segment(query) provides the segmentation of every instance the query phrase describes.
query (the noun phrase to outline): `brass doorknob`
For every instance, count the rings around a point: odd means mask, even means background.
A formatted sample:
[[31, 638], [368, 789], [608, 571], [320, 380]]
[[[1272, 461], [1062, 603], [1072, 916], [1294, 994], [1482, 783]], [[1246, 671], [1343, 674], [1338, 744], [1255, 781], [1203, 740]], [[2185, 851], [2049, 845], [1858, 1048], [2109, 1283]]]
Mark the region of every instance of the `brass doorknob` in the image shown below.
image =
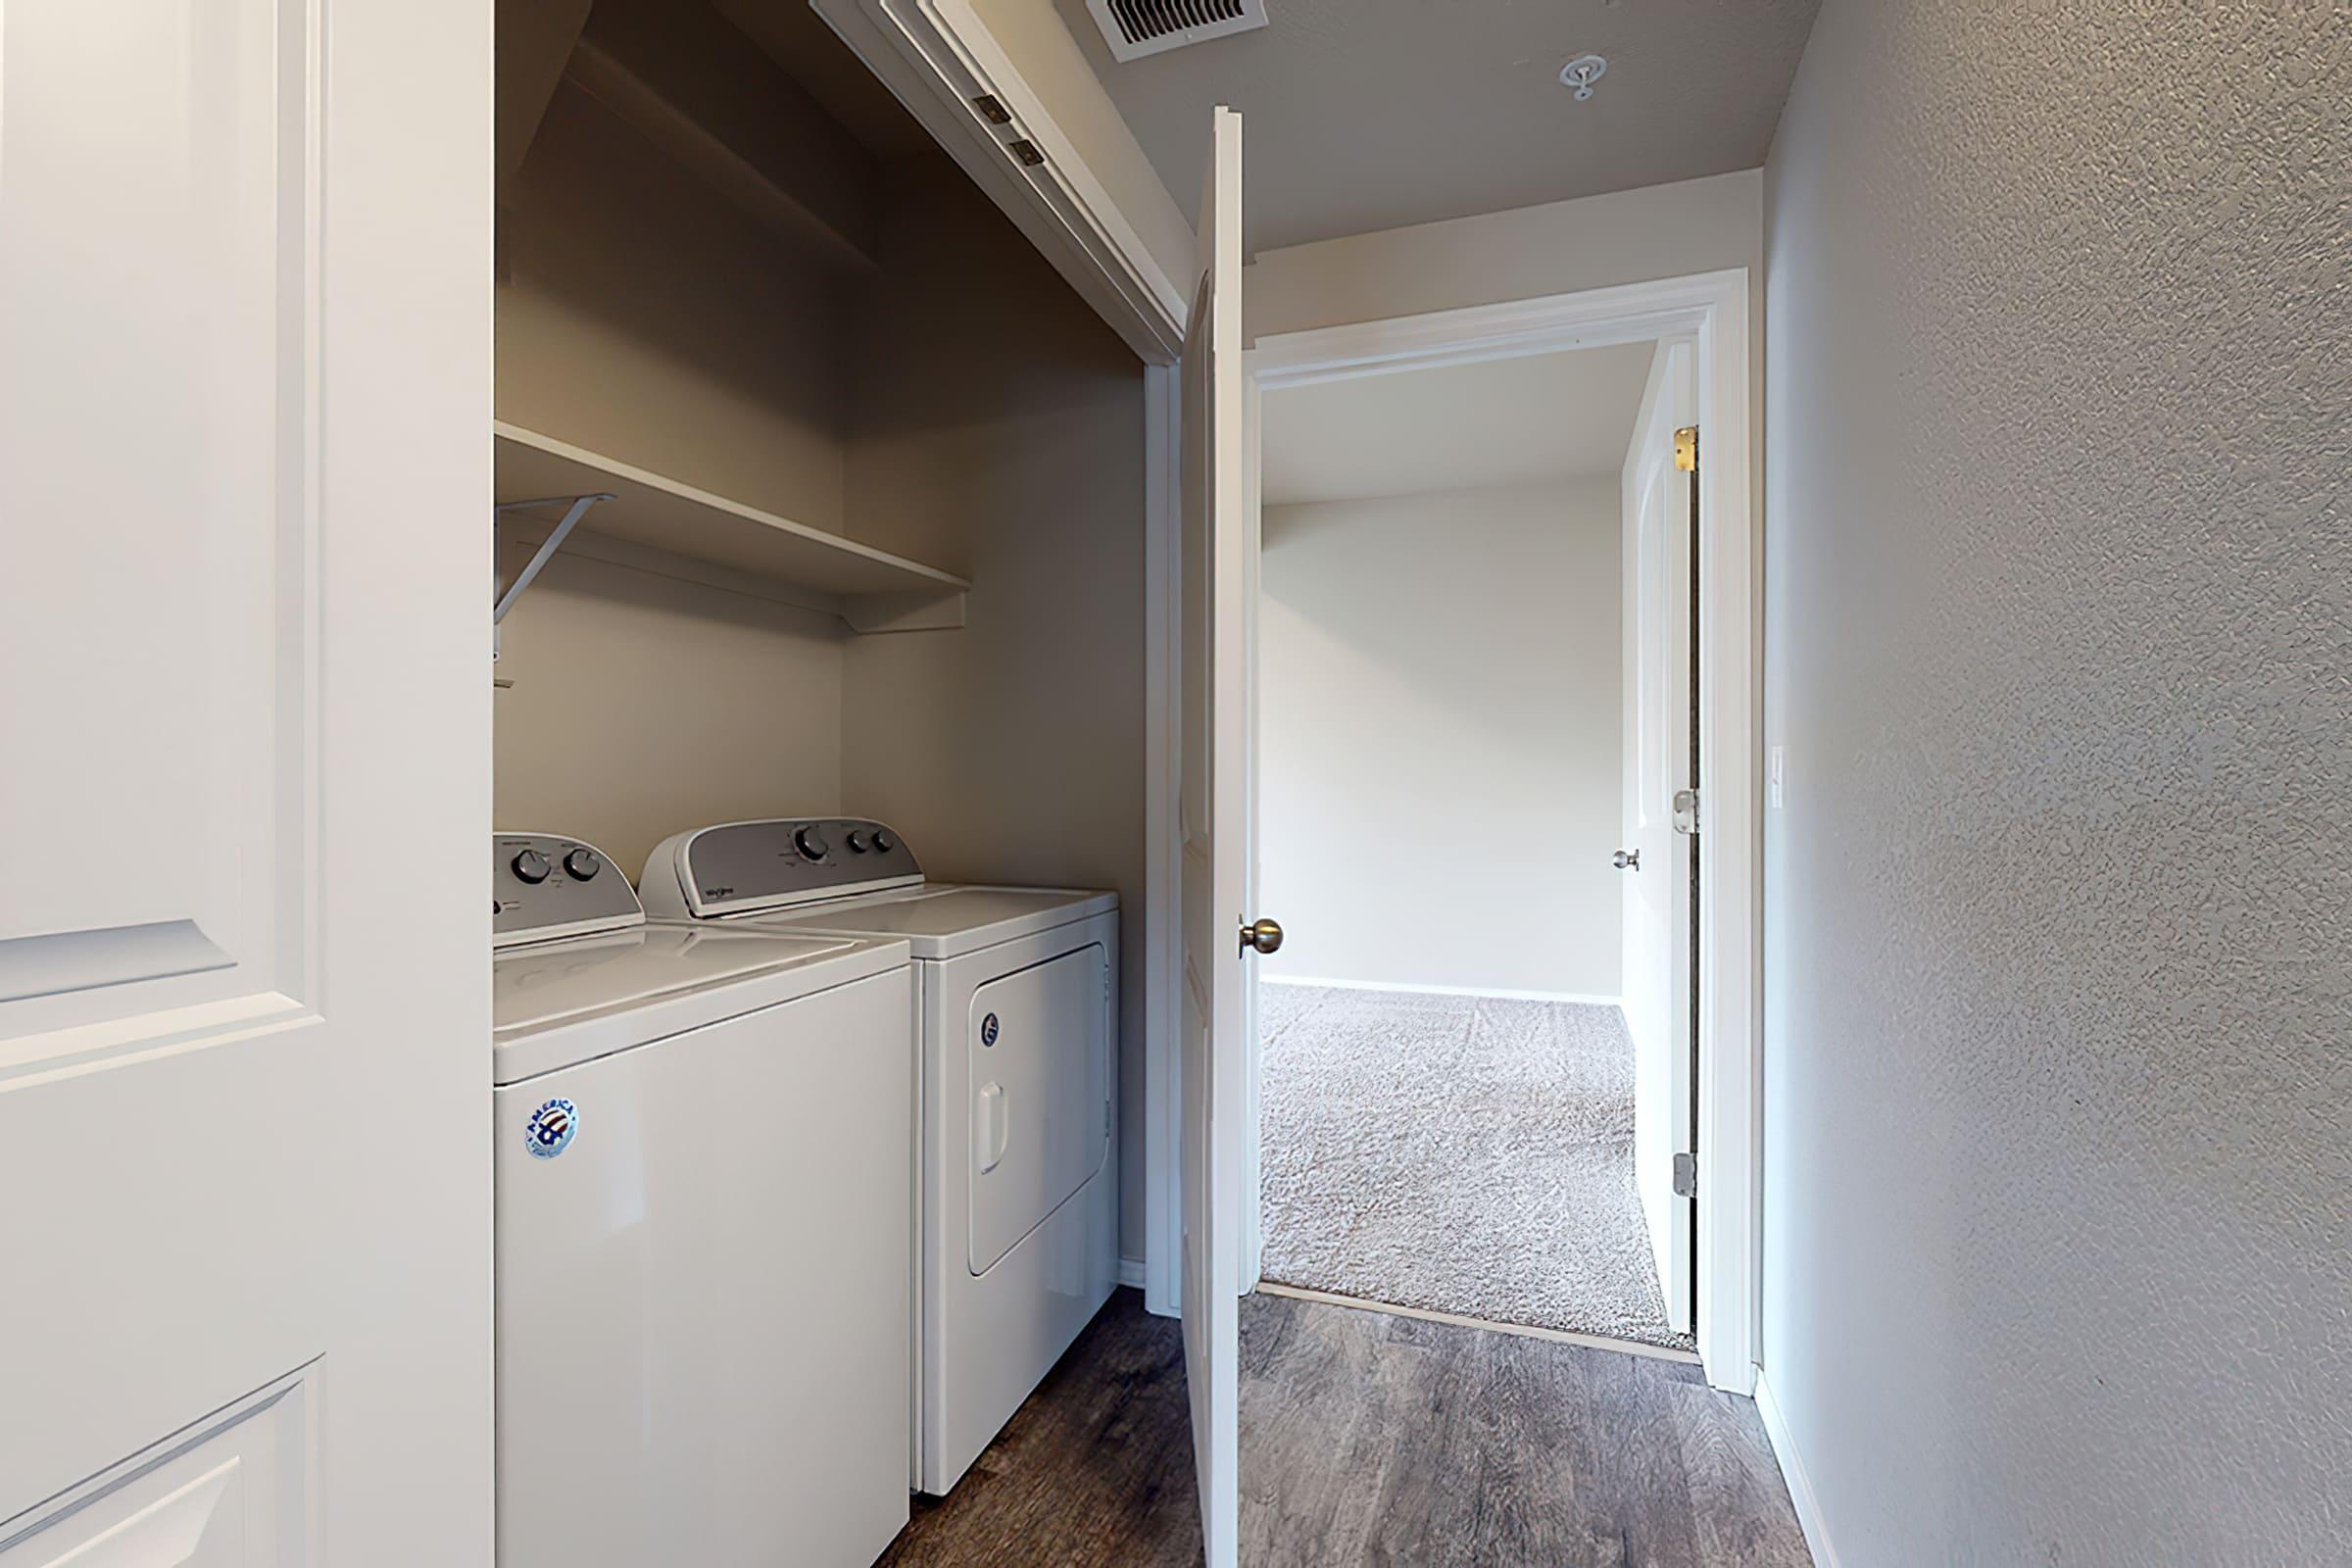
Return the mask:
[[1261, 955], [1272, 955], [1280, 949], [1284, 938], [1283, 928], [1272, 918], [1261, 918], [1253, 922], [1244, 921], [1240, 929], [1241, 945], [1244, 952], [1254, 951]]

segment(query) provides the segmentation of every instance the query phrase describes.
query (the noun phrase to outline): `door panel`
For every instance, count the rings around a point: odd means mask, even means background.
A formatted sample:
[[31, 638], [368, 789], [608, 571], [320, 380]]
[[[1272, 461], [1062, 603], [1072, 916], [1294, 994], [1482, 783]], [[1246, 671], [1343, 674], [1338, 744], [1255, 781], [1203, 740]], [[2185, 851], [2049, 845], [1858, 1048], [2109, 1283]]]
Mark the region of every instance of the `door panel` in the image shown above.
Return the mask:
[[304, 386], [315, 348], [304, 291], [281, 287], [281, 265], [300, 258], [314, 216], [302, 154], [309, 79], [301, 8], [258, 0], [206, 0], [180, 5], [13, 0], [0, 15], [0, 515], [8, 518], [8, 569], [0, 575], [0, 721], [15, 756], [49, 762], [0, 770], [0, 811], [13, 829], [6, 902], [0, 908], [0, 1020], [8, 1066], [21, 1070], [69, 1047], [26, 1039], [66, 1028], [74, 1051], [135, 1051], [150, 1031], [135, 1026], [93, 1048], [89, 1026], [220, 999], [267, 999], [271, 1012], [300, 1008], [310, 936], [296, 893], [309, 878], [307, 584], [316, 552], [299, 464], [306, 439]]
[[1241, 117], [1216, 109], [1199, 230], [1203, 269], [1188, 328], [1183, 365], [1185, 465], [1181, 584], [1182, 764], [1178, 802], [1182, 841], [1182, 1314], [1189, 1397], [1208, 1568], [1231, 1568], [1238, 1556], [1238, 1337], [1245, 1122], [1242, 972], [1239, 942], [1248, 846], [1243, 598], [1244, 415], [1241, 348]]
[[10, 1539], [0, 1535], [0, 1568], [277, 1568], [302, 1562], [315, 1509], [316, 1466], [311, 1448], [309, 1387], [298, 1376], [261, 1394], [190, 1437], [173, 1440], [87, 1489], [53, 1525]]
[[1674, 1193], [1674, 1156], [1693, 1150], [1690, 1129], [1695, 1091], [1689, 1045], [1692, 1038], [1692, 840], [1672, 827], [1672, 795], [1693, 781], [1690, 503], [1689, 476], [1674, 466], [1674, 431], [1694, 418], [1695, 392], [1690, 344], [1661, 344], [1627, 468], [1629, 613], [1625, 616], [1628, 675], [1624, 847], [1641, 853], [1625, 891], [1625, 1012], [1636, 1046], [1636, 1179], [1672, 1328], [1691, 1330], [1695, 1250], [1695, 1203]]
[[[337, 1400], [294, 1476], [336, 1485], [318, 1494], [341, 1563], [488, 1560], [487, 949], [479, 838], [488, 824], [487, 550], [490, 268], [488, 24], [464, 0], [375, 10], [292, 0], [5, 0], [0, 28], [0, 726], [10, 757], [0, 775], [0, 1190], [18, 1197], [0, 1207], [0, 1535], [16, 1561], [313, 1561], [317, 1537], [253, 1528], [254, 1458], [151, 1496], [99, 1539], [100, 1504], [61, 1512], [100, 1477], [300, 1368], [333, 1366]], [[481, 111], [416, 118], [420, 100]]]
[[[11, 1404], [47, 1417], [0, 1424], [0, 1516], [15, 1513], [316, 1354], [318, 1308], [299, 1267], [302, 1223], [274, 1183], [316, 1147], [294, 1112], [319, 1095], [312, 825], [317, 651], [306, 612], [317, 552], [303, 470], [309, 410], [298, 395], [315, 363], [307, 298], [280, 270], [303, 255], [314, 217], [304, 162], [309, 73], [301, 8], [245, 0], [168, 6], [44, 2], [0, 11], [0, 143], [9, 153], [0, 192], [0, 509], [11, 520], [11, 569], [0, 574], [0, 707], [12, 750], [44, 763], [0, 772], [0, 798], [12, 858], [0, 934], [0, 1151], [58, 1200], [0, 1219], [0, 1250], [65, 1288], [8, 1293], [8, 1345], [52, 1347], [10, 1377]], [[185, 1337], [154, 1328], [158, 1299], [232, 1300], [252, 1293], [248, 1309]]]

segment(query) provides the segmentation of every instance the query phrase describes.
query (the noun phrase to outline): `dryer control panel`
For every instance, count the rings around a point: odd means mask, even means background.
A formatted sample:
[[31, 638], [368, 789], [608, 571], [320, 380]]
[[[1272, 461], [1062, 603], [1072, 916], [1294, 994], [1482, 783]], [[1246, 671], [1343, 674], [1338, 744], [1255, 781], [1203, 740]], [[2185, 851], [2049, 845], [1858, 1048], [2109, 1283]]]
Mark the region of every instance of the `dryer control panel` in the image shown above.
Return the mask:
[[656, 849], [640, 881], [648, 908], [655, 913], [707, 917], [789, 907], [825, 899], [921, 884], [923, 873], [910, 849], [888, 825], [865, 818], [771, 819], [720, 825], [675, 836]]
[[635, 927], [644, 923], [643, 908], [627, 878], [591, 844], [564, 836], [533, 833], [493, 833], [493, 947]]

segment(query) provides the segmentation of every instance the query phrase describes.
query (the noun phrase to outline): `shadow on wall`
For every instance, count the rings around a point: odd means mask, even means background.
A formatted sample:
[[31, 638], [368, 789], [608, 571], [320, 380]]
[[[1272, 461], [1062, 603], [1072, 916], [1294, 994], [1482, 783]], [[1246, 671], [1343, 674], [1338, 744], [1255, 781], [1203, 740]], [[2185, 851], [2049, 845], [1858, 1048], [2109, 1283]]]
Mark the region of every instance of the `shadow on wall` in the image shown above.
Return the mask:
[[843, 529], [842, 431], [848, 370], [848, 286], [680, 169], [578, 86], [560, 86], [517, 180], [515, 205], [501, 218], [503, 279], [498, 298], [499, 416], [832, 531]]
[[1144, 902], [1144, 385], [1140, 363], [994, 206], [945, 162], [903, 174], [882, 221], [883, 272], [867, 302], [848, 442], [847, 488], [857, 537], [970, 576], [966, 629], [956, 633], [856, 637], [845, 648], [843, 796], [847, 808], [894, 821], [941, 877], [1116, 889], [1120, 896], [1122, 1250], [1142, 1254], [1142, 916]]

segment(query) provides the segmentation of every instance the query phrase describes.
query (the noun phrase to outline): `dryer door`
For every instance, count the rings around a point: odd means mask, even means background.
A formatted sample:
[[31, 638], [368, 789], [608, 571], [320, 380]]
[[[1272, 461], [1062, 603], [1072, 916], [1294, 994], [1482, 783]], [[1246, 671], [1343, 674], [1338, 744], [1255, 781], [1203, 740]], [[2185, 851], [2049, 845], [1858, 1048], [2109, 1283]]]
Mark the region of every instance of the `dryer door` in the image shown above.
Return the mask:
[[1108, 958], [1102, 944], [1093, 944], [986, 983], [974, 992], [967, 1019], [972, 1158], [968, 1266], [975, 1277], [985, 1273], [1102, 1168], [1108, 1152], [1110, 1044]]

